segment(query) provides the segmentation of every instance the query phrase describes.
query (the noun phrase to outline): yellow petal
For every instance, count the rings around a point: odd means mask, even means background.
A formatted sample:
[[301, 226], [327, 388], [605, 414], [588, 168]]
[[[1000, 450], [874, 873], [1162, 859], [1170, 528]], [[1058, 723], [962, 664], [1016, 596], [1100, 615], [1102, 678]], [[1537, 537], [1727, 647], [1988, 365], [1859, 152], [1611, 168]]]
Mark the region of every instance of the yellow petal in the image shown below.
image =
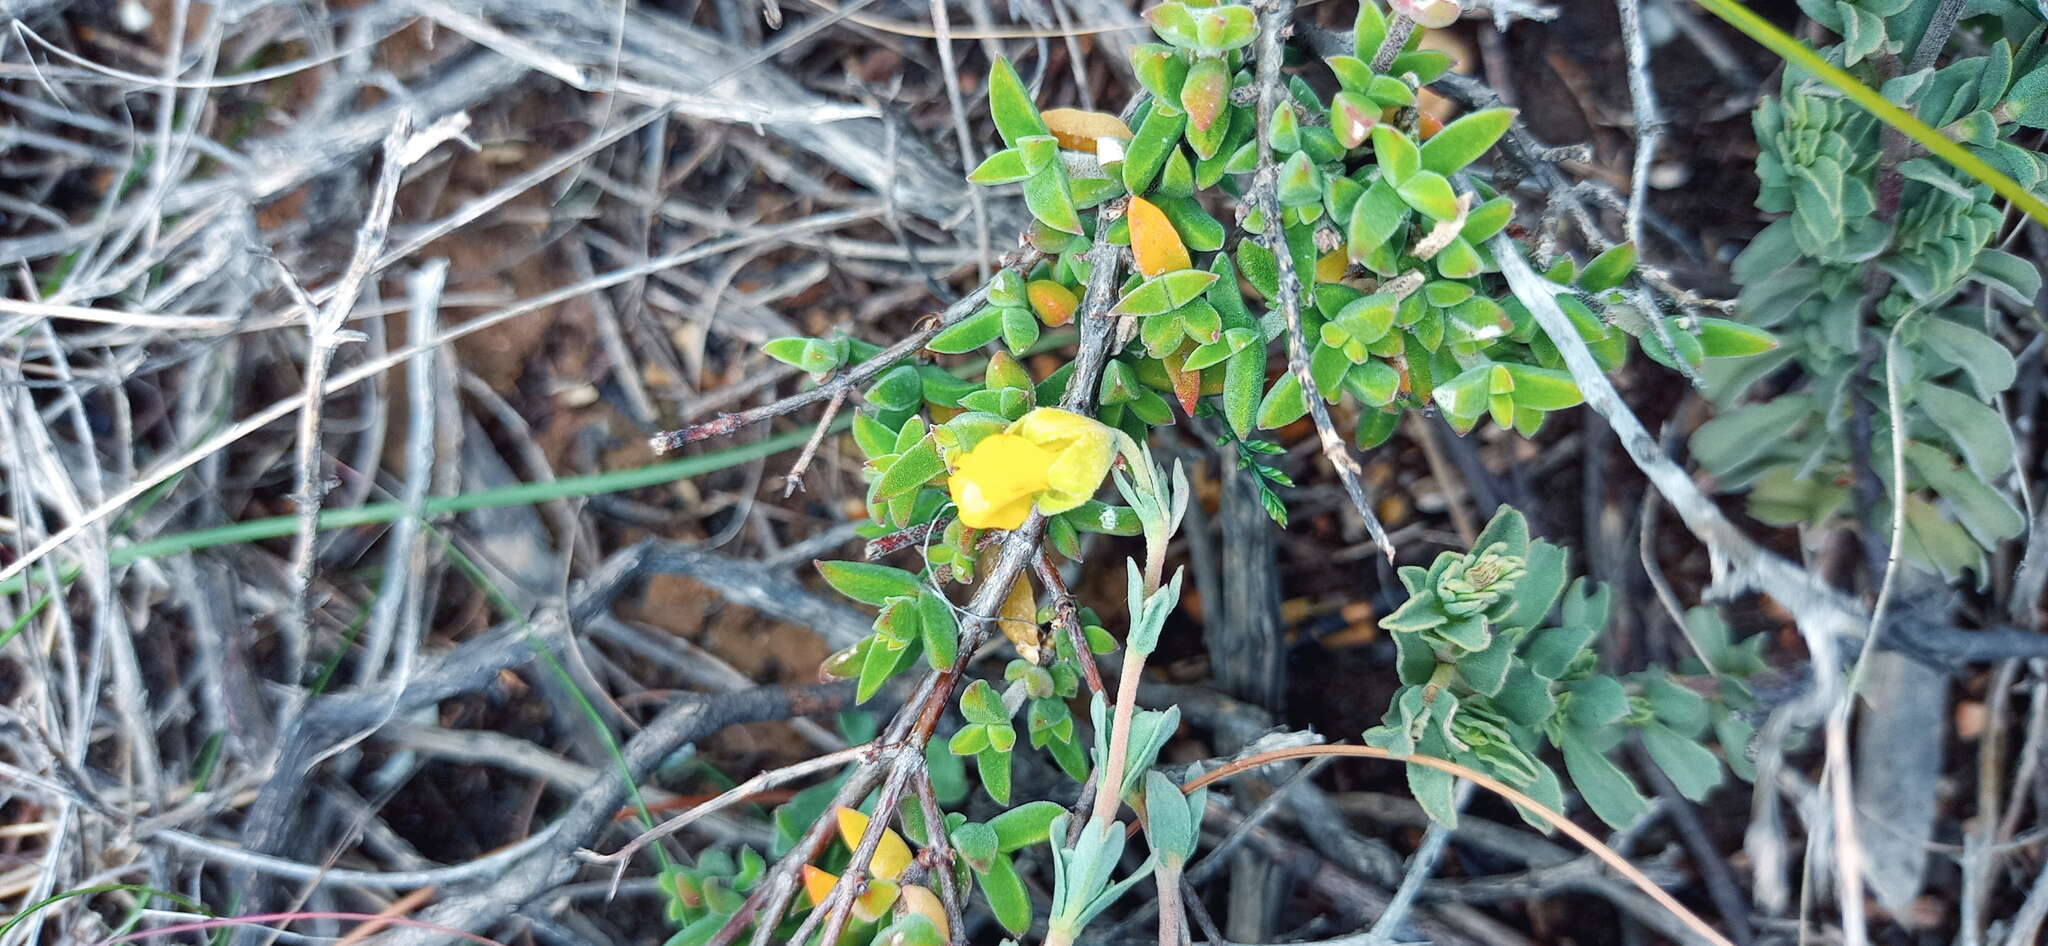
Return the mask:
[[1132, 250], [1136, 267], [1143, 276], [1152, 277], [1168, 272], [1189, 269], [1192, 265], [1189, 254], [1178, 232], [1160, 209], [1141, 197], [1132, 197], [1126, 213], [1129, 224]]
[[1115, 456], [1114, 431], [1092, 418], [1055, 408], [1037, 408], [1010, 425], [1009, 432], [1052, 452], [1054, 456], [1045, 473], [1045, 482], [1037, 501], [1038, 510], [1050, 515], [1076, 508], [1093, 496], [1106, 476]]
[[962, 523], [973, 528], [1016, 529], [1024, 523], [1036, 498], [1047, 486], [1047, 472], [1057, 454], [1024, 437], [1003, 433], [984, 437], [975, 447], [959, 457], [947, 484]]
[[[881, 840], [869, 865], [869, 871], [874, 877], [894, 881], [911, 862], [911, 853], [905, 841], [891, 829], [884, 828]], [[857, 849], [869, 826], [869, 816], [852, 808], [841, 807], [836, 811], [842, 839], [849, 849]]]
[[925, 917], [933, 926], [944, 940], [951, 941], [949, 921], [941, 900], [934, 892], [924, 886], [910, 885], [902, 888], [895, 912], [900, 916], [914, 913]]
[[1092, 153], [1097, 152], [1097, 139], [1107, 137], [1128, 140], [1133, 137], [1133, 132], [1122, 120], [1112, 114], [1069, 108], [1057, 108], [1041, 111], [1041, 117], [1049, 131], [1058, 141], [1060, 147], [1070, 150]]

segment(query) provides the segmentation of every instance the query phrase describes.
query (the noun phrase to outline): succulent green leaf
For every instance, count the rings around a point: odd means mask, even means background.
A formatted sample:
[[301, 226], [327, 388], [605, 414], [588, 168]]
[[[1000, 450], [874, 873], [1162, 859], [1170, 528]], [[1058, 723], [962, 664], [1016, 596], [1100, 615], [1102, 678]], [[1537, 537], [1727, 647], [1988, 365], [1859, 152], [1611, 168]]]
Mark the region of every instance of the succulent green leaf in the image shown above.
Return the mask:
[[1461, 170], [1489, 150], [1511, 125], [1516, 112], [1507, 108], [1491, 108], [1470, 113], [1449, 123], [1419, 147], [1421, 168], [1447, 176]]
[[996, 339], [1003, 332], [1003, 309], [995, 307], [986, 307], [946, 328], [925, 345], [930, 350], [944, 354], [960, 354], [977, 349]]
[[917, 595], [923, 587], [916, 575], [902, 569], [870, 563], [846, 561], [818, 561], [814, 563], [829, 585], [848, 597], [866, 604], [880, 606], [892, 597]]
[[1030, 136], [1049, 134], [1039, 113], [1014, 69], [1006, 58], [998, 58], [992, 67], [989, 79], [989, 104], [992, 117], [1006, 146], [1015, 147], [1020, 139]]

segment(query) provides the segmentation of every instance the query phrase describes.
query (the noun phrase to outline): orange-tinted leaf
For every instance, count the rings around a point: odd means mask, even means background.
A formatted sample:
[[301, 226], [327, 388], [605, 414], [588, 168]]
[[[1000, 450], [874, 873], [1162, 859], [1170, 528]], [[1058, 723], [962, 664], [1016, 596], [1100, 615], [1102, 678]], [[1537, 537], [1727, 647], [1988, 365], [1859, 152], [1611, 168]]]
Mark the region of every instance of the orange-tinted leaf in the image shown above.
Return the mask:
[[1418, 137], [1423, 140], [1427, 140], [1445, 127], [1444, 122], [1434, 115], [1424, 111], [1418, 116], [1417, 127]]
[[926, 918], [940, 934], [941, 938], [950, 941], [950, 924], [941, 900], [928, 888], [916, 885], [902, 887], [896, 909], [898, 915], [918, 914]]
[[1195, 346], [1191, 343], [1185, 347], [1164, 357], [1162, 363], [1168, 375], [1177, 400], [1186, 414], [1193, 416], [1201, 393], [1202, 377], [1200, 370], [1191, 371], [1184, 368], [1187, 355]]
[[1169, 272], [1190, 269], [1192, 265], [1186, 246], [1168, 218], [1157, 206], [1139, 197], [1132, 197], [1127, 212], [1131, 242], [1136, 268], [1146, 277], [1154, 277]]
[[1098, 138], [1107, 137], [1129, 140], [1134, 136], [1132, 130], [1116, 115], [1070, 108], [1057, 108], [1043, 111], [1041, 117], [1050, 132], [1058, 141], [1059, 146], [1068, 150], [1096, 153]]
[[1030, 282], [1026, 288], [1027, 298], [1032, 309], [1046, 325], [1056, 327], [1065, 325], [1072, 320], [1078, 305], [1078, 299], [1072, 290], [1053, 280], [1042, 279]]
[[806, 863], [802, 868], [804, 887], [814, 907], [822, 905], [837, 882], [838, 876]]
[[1316, 263], [1314, 273], [1315, 281], [1321, 283], [1336, 283], [1341, 281], [1348, 268], [1349, 262], [1344, 250], [1338, 249], [1319, 257]]

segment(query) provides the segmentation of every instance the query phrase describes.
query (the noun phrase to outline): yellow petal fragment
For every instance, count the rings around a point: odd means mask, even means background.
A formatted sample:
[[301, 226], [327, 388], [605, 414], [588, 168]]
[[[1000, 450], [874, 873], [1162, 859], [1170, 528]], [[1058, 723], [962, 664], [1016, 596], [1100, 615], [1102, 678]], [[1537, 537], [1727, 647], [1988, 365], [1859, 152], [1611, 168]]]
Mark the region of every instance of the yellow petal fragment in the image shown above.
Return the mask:
[[1188, 251], [1179, 234], [1165, 214], [1155, 205], [1141, 197], [1132, 197], [1126, 211], [1136, 269], [1147, 278], [1169, 272], [1190, 269], [1192, 265]]
[[1092, 153], [1097, 152], [1097, 139], [1105, 137], [1127, 140], [1133, 138], [1133, 132], [1122, 120], [1112, 114], [1069, 108], [1056, 108], [1041, 111], [1041, 118], [1062, 149]]
[[[875, 877], [892, 881], [899, 877], [910, 864], [912, 857], [908, 844], [893, 830], [884, 828], [881, 840], [869, 865], [869, 872]], [[851, 808], [841, 806], [836, 812], [842, 839], [849, 849], [857, 849], [869, 826], [870, 816]]]

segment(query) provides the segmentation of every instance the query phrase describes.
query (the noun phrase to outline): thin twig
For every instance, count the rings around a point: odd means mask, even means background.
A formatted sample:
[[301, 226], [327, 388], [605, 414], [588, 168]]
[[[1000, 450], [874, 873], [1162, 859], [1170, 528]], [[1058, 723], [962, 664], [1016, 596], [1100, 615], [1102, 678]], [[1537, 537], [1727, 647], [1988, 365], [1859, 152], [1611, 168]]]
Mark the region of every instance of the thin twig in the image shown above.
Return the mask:
[[1236, 760], [1181, 785], [1183, 794], [1276, 761], [1332, 756], [1372, 758], [1425, 766], [1465, 779], [1527, 811], [1575, 841], [1684, 922], [1686, 926], [1716, 946], [1734, 946], [1725, 937], [1648, 878], [1627, 859], [1580, 826], [1522, 792], [1486, 774], [1451, 761], [1419, 754], [1398, 756], [1377, 747], [1353, 745], [1317, 745], [1271, 750]]
[[[1392, 563], [1397, 551], [1365, 494], [1359, 464], [1337, 432], [1312, 375], [1300, 309], [1302, 287], [1285, 234], [1277, 193], [1277, 172], [1268, 133], [1275, 113], [1285, 101], [1292, 108], [1281, 71], [1284, 41], [1294, 12], [1295, 0], [1264, 0], [1258, 8], [1260, 26], [1257, 47], [1257, 116], [1258, 166], [1252, 193], [1267, 223], [1261, 240], [1274, 257], [1278, 286], [1277, 304], [1285, 318], [1289, 341], [1288, 363], [1317, 429], [1322, 449], [1376, 545]], [[1397, 24], [1406, 18], [1395, 17]]]

